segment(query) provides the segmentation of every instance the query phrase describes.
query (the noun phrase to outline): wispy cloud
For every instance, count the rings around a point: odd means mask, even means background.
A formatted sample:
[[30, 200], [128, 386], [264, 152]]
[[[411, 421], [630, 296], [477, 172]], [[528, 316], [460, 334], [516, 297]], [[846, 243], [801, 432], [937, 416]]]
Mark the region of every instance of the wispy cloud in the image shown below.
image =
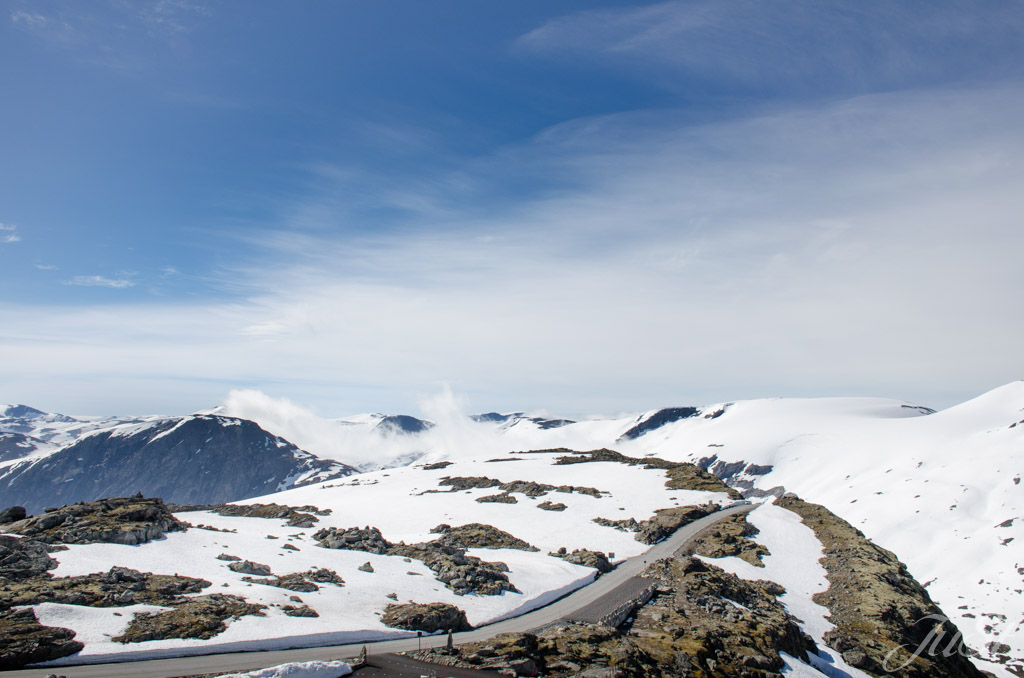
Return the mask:
[[21, 241], [21, 238], [17, 232], [17, 227], [14, 225], [0, 223], [0, 243], [4, 243], [13, 244]]
[[51, 264], [38, 264], [34, 264], [36, 269], [44, 271], [50, 271], [57, 270], [58, 266]]
[[94, 287], [103, 287], [117, 289], [123, 289], [135, 286], [136, 282], [128, 278], [110, 278], [100, 275], [89, 275], [85, 276], [75, 276], [64, 284], [75, 286]]
[[11, 11], [11, 22], [31, 28], [42, 28], [48, 24], [48, 20], [45, 16], [36, 13], [19, 10]]
[[[137, 72], [151, 66], [154, 60], [154, 49], [175, 49], [184, 43], [191, 31], [211, 14], [208, 5], [182, 0], [144, 0], [130, 3], [116, 2], [93, 5], [58, 0], [50, 6], [45, 15], [35, 11], [17, 10], [11, 12], [11, 21], [14, 26], [35, 36], [40, 42], [66, 53], [79, 61], [106, 69], [128, 73]], [[202, 94], [181, 94], [202, 99]]]
[[[265, 254], [227, 272], [240, 301], [59, 309], [1, 309], [0, 350], [17, 351], [20, 364], [5, 376], [9, 388], [38, 389], [39, 375], [109, 374], [111, 384], [139, 375], [171, 394], [190, 388], [192, 402], [219, 402], [227, 385], [250, 386], [338, 412], [414, 408], [419, 395], [446, 381], [478, 407], [514, 409], [533, 406], [570, 414], [772, 395], [889, 394], [939, 406], [1016, 378], [1024, 368], [1015, 338], [1024, 334], [1024, 318], [1013, 312], [1024, 278], [1016, 253], [1024, 247], [1019, 186], [1024, 182], [1024, 92], [1016, 87], [876, 95], [692, 128], [669, 111], [632, 113], [579, 120], [552, 128], [529, 143], [473, 165], [483, 184], [537, 172], [572, 178], [559, 189], [499, 211], [481, 201], [450, 212], [441, 229], [428, 211], [395, 232], [339, 236], [327, 229], [250, 232]], [[426, 193], [425, 202], [450, 202], [445, 194]], [[950, 393], [945, 403], [920, 396]], [[87, 275], [88, 285], [109, 279]]]
[[[1024, 24], [1024, 15], [1014, 5], [987, 5], [983, 8], [952, 5], [932, 6], [885, 2], [825, 3], [803, 0], [787, 3], [785, 7], [751, 0], [724, 3], [711, 0], [687, 0], [636, 7], [588, 10], [553, 19], [522, 36], [515, 45], [520, 51], [550, 56], [564, 55], [635, 67], [632, 72], [670, 87], [680, 84], [670, 71], [704, 79], [712, 92], [726, 83], [747, 85], [762, 93], [779, 86], [794, 87], [802, 91], [824, 90], [867, 91], [914, 82], [954, 81], [966, 73], [1007, 71], [1020, 72], [1019, 36]], [[692, 79], [684, 84], [694, 88]]]

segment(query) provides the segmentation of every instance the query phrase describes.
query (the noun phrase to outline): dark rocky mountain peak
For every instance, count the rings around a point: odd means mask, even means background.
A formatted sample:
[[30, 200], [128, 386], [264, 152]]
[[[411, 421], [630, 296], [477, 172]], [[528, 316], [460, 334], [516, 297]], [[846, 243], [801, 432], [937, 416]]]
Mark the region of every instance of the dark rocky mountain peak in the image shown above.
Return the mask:
[[195, 415], [155, 421], [151, 424], [117, 427], [88, 435], [46, 457], [19, 462], [0, 470], [0, 506], [23, 505], [33, 513], [47, 506], [94, 500], [105, 496], [125, 496], [139, 492], [183, 504], [225, 503], [353, 474], [356, 469], [341, 463], [319, 458], [266, 431], [252, 421], [214, 415]]
[[382, 418], [374, 430], [387, 434], [417, 434], [428, 430], [434, 426], [433, 422], [423, 420], [407, 415], [389, 415]]

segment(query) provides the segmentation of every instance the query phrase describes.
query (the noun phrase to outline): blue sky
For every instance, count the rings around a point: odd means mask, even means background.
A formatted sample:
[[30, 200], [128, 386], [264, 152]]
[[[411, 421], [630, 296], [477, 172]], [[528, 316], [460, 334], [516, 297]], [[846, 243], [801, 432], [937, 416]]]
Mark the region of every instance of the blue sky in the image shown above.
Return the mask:
[[539, 408], [570, 415], [769, 396], [882, 395], [943, 407], [1024, 375], [1021, 252], [1024, 167], [1024, 9], [1015, 3], [512, 2], [73, 2], [2, 0], [0, 20], [0, 400], [73, 413], [186, 412], [218, 403], [234, 388], [258, 389], [333, 416], [362, 411], [416, 411], [418, 401], [448, 384], [474, 410]]

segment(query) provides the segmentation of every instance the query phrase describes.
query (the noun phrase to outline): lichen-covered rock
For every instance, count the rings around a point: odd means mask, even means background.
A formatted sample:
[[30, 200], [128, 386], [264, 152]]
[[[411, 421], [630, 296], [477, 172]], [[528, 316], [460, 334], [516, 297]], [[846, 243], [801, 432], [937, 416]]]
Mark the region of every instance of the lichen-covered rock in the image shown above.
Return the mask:
[[332, 584], [338, 586], [342, 586], [346, 583], [335, 571], [323, 568], [315, 568], [308, 571], [288, 574], [267, 579], [256, 579], [249, 577], [243, 577], [243, 581], [281, 588], [298, 592], [314, 592], [320, 589], [316, 584]]
[[71, 655], [80, 651], [85, 647], [82, 643], [74, 640], [75, 632], [69, 629], [56, 627], [47, 627], [40, 624], [32, 609], [0, 611], [0, 670], [11, 670], [21, 668], [29, 664], [50, 661]]
[[531, 497], [541, 497], [551, 492], [572, 493], [580, 493], [600, 498], [604, 493], [593, 487], [565, 485], [558, 486], [540, 483], [535, 481], [517, 480], [502, 482], [496, 479], [485, 477], [445, 477], [440, 480], [439, 485], [451, 487], [450, 493], [470, 489], [498, 487], [505, 495], [518, 493]]
[[748, 582], [694, 558], [658, 560], [643, 575], [657, 580], [657, 595], [635, 613], [632, 624], [626, 629], [576, 622], [553, 625], [536, 634], [522, 633], [501, 634], [489, 640], [461, 645], [455, 657], [436, 650], [417, 653], [416, 658], [471, 668], [505, 671], [510, 675], [543, 675], [555, 678], [616, 676], [630, 678], [661, 678], [665, 676], [693, 678], [723, 678], [733, 676], [760, 678], [778, 677], [783, 666], [780, 651], [804, 659], [815, 646], [776, 598], [784, 591], [771, 582]]
[[609, 560], [606, 554], [602, 552], [585, 549], [576, 549], [569, 553], [566, 548], [562, 547], [555, 552], [550, 554], [571, 563], [587, 567], [591, 567], [597, 569], [600, 574], [610, 572], [614, 567]]
[[368, 526], [362, 529], [356, 527], [341, 529], [333, 527], [322, 529], [312, 535], [324, 548], [362, 551], [382, 555], [387, 553], [390, 544], [386, 541], [378, 528]]
[[312, 527], [320, 520], [316, 517], [331, 514], [331, 509], [320, 509], [312, 505], [293, 507], [272, 503], [270, 504], [224, 504], [192, 505], [172, 504], [167, 507], [174, 512], [207, 511], [213, 512], [223, 516], [236, 517], [249, 517], [269, 519], [282, 519], [287, 520], [287, 525], [294, 527]]
[[503, 562], [487, 562], [475, 557], [466, 555], [465, 548], [449, 545], [446, 540], [454, 542], [464, 538], [485, 540], [493, 539], [501, 543], [513, 543], [516, 538], [493, 528], [478, 525], [467, 530], [460, 528], [450, 528], [450, 532], [433, 541], [419, 544], [392, 544], [385, 540], [379, 529], [372, 527], [341, 530], [332, 527], [318, 531], [314, 536], [322, 547], [353, 550], [420, 560], [435, 573], [436, 578], [459, 595], [474, 593], [485, 595], [499, 595], [505, 591], [517, 592], [505, 573], [509, 570]]
[[243, 574], [261, 576], [273, 576], [270, 566], [247, 560], [243, 561], [234, 561], [229, 563], [228, 568], [236, 572]]
[[439, 485], [450, 487], [452, 492], [471, 489], [496, 487], [501, 484], [499, 480], [485, 477], [446, 477], [439, 480]]
[[48, 555], [49, 551], [48, 545], [30, 538], [21, 538], [8, 535], [0, 535], [0, 581], [23, 579], [41, 575], [57, 567], [58, 562]]
[[469, 630], [473, 628], [468, 623], [465, 612], [449, 604], [436, 602], [427, 604], [410, 603], [406, 604], [388, 604], [380, 621], [387, 626], [407, 630], [431, 633], [437, 631], [451, 631], [456, 632]]
[[777, 599], [785, 590], [773, 582], [744, 580], [696, 558], [660, 560], [650, 566], [643, 574], [656, 580], [661, 590], [672, 590], [670, 594], [658, 595], [636, 612], [630, 635], [639, 646], [664, 666], [684, 659], [692, 666], [692, 675], [747, 675], [752, 668], [768, 672], [779, 672], [783, 666], [779, 651], [803, 659], [816, 650], [813, 641], [801, 631], [798, 624]]
[[515, 504], [519, 502], [512, 494], [506, 493], [498, 493], [500, 494], [487, 495], [476, 498], [476, 501], [480, 503], [502, 503]]
[[655, 544], [666, 538], [682, 527], [719, 510], [719, 506], [715, 504], [707, 504], [699, 506], [684, 506], [657, 510], [652, 518], [642, 522], [635, 536], [636, 540], [646, 544]]
[[0, 609], [44, 603], [48, 602], [99, 607], [113, 607], [139, 603], [159, 605], [170, 604], [177, 601], [185, 594], [197, 593], [211, 585], [209, 581], [194, 578], [146, 573], [122, 567], [113, 567], [108, 572], [61, 578], [53, 578], [48, 574], [17, 580], [7, 580], [0, 589]]
[[49, 544], [71, 544], [110, 543], [134, 545], [161, 538], [168, 532], [185, 530], [189, 526], [175, 518], [160, 499], [137, 496], [124, 498], [112, 498], [48, 509], [42, 514], [7, 524], [4, 528], [6, 532], [24, 535]]
[[313, 618], [319, 617], [318, 613], [307, 605], [298, 606], [286, 605], [281, 608], [286, 616]]
[[389, 555], [396, 555], [419, 560], [434, 572], [436, 578], [458, 595], [474, 593], [484, 595], [500, 595], [506, 591], [519, 592], [507, 579], [508, 566], [501, 562], [488, 562], [476, 557], [467, 555], [463, 549], [447, 546], [433, 542], [421, 544], [393, 546], [389, 551]]
[[184, 599], [171, 610], [157, 613], [138, 613], [128, 626], [123, 634], [111, 640], [122, 643], [131, 643], [174, 638], [193, 638], [206, 639], [214, 637], [226, 629], [225, 621], [247, 615], [264, 616], [265, 605], [247, 603], [244, 599], [237, 596], [221, 594], [214, 594]]
[[770, 554], [768, 548], [748, 538], [758, 534], [759, 530], [747, 521], [745, 512], [728, 517], [717, 523], [698, 538], [694, 543], [694, 553], [711, 558], [738, 557], [757, 567], [764, 567], [761, 558]]
[[675, 531], [684, 526], [719, 510], [719, 506], [715, 504], [706, 504], [699, 506], [689, 506], [675, 507], [657, 510], [654, 516], [647, 520], [639, 522], [632, 518], [613, 520], [599, 517], [592, 519], [595, 523], [625, 531], [636, 531], [635, 539], [646, 544], [655, 544], [672, 535]]
[[507, 548], [528, 551], [539, 551], [536, 547], [506, 532], [488, 524], [472, 523], [452, 528], [446, 525], [439, 525], [430, 532], [442, 534], [433, 543], [465, 549], [470, 548], [500, 549]]
[[[799, 514], [806, 525], [812, 529], [824, 548], [823, 565], [830, 585], [828, 590], [815, 595], [813, 600], [829, 609], [829, 619], [836, 627], [824, 635], [825, 642], [863, 670], [876, 675], [891, 673], [887, 668], [899, 667], [898, 676], [909, 678], [979, 678], [982, 674], [966, 657], [959, 631], [943, 613], [895, 554], [872, 543], [858, 530], [822, 506], [788, 495], [776, 500], [775, 505]], [[914, 656], [910, 654], [924, 643], [929, 646], [936, 637], [935, 644], [939, 651], [933, 654], [926, 651]]]
[[696, 465], [688, 463], [672, 462], [655, 457], [629, 457], [613, 450], [604, 448], [585, 452], [570, 451], [569, 455], [556, 458], [555, 464], [570, 464], [594, 462], [615, 462], [630, 465], [638, 465], [648, 469], [661, 469], [666, 471], [666, 486], [670, 489], [682, 489], [725, 493], [732, 499], [742, 499], [742, 495], [736, 490], [728, 486], [719, 478]]

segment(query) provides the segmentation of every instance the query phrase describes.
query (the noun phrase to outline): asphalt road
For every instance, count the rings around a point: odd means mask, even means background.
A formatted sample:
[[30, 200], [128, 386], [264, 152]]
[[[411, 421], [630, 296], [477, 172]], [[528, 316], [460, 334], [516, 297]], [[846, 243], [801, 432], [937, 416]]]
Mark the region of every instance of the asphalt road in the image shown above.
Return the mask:
[[[45, 678], [52, 674], [74, 678], [170, 678], [219, 673], [249, 671], [290, 662], [343, 659], [357, 656], [364, 643], [346, 645], [269, 651], [203, 655], [170, 659], [73, 666], [63, 666], [3, 672], [4, 678]], [[712, 514], [679, 529], [672, 536], [640, 555], [623, 561], [613, 571], [602, 576], [594, 582], [546, 606], [516, 617], [453, 635], [455, 644], [485, 640], [501, 633], [530, 631], [544, 627], [564, 618], [571, 618], [575, 612], [598, 601], [641, 573], [648, 563], [671, 556], [698, 534], [726, 517], [751, 510], [754, 505], [739, 505]], [[416, 637], [365, 644], [371, 656], [416, 650], [420, 641]], [[422, 638], [422, 647], [445, 645], [447, 637], [443, 634]]]

